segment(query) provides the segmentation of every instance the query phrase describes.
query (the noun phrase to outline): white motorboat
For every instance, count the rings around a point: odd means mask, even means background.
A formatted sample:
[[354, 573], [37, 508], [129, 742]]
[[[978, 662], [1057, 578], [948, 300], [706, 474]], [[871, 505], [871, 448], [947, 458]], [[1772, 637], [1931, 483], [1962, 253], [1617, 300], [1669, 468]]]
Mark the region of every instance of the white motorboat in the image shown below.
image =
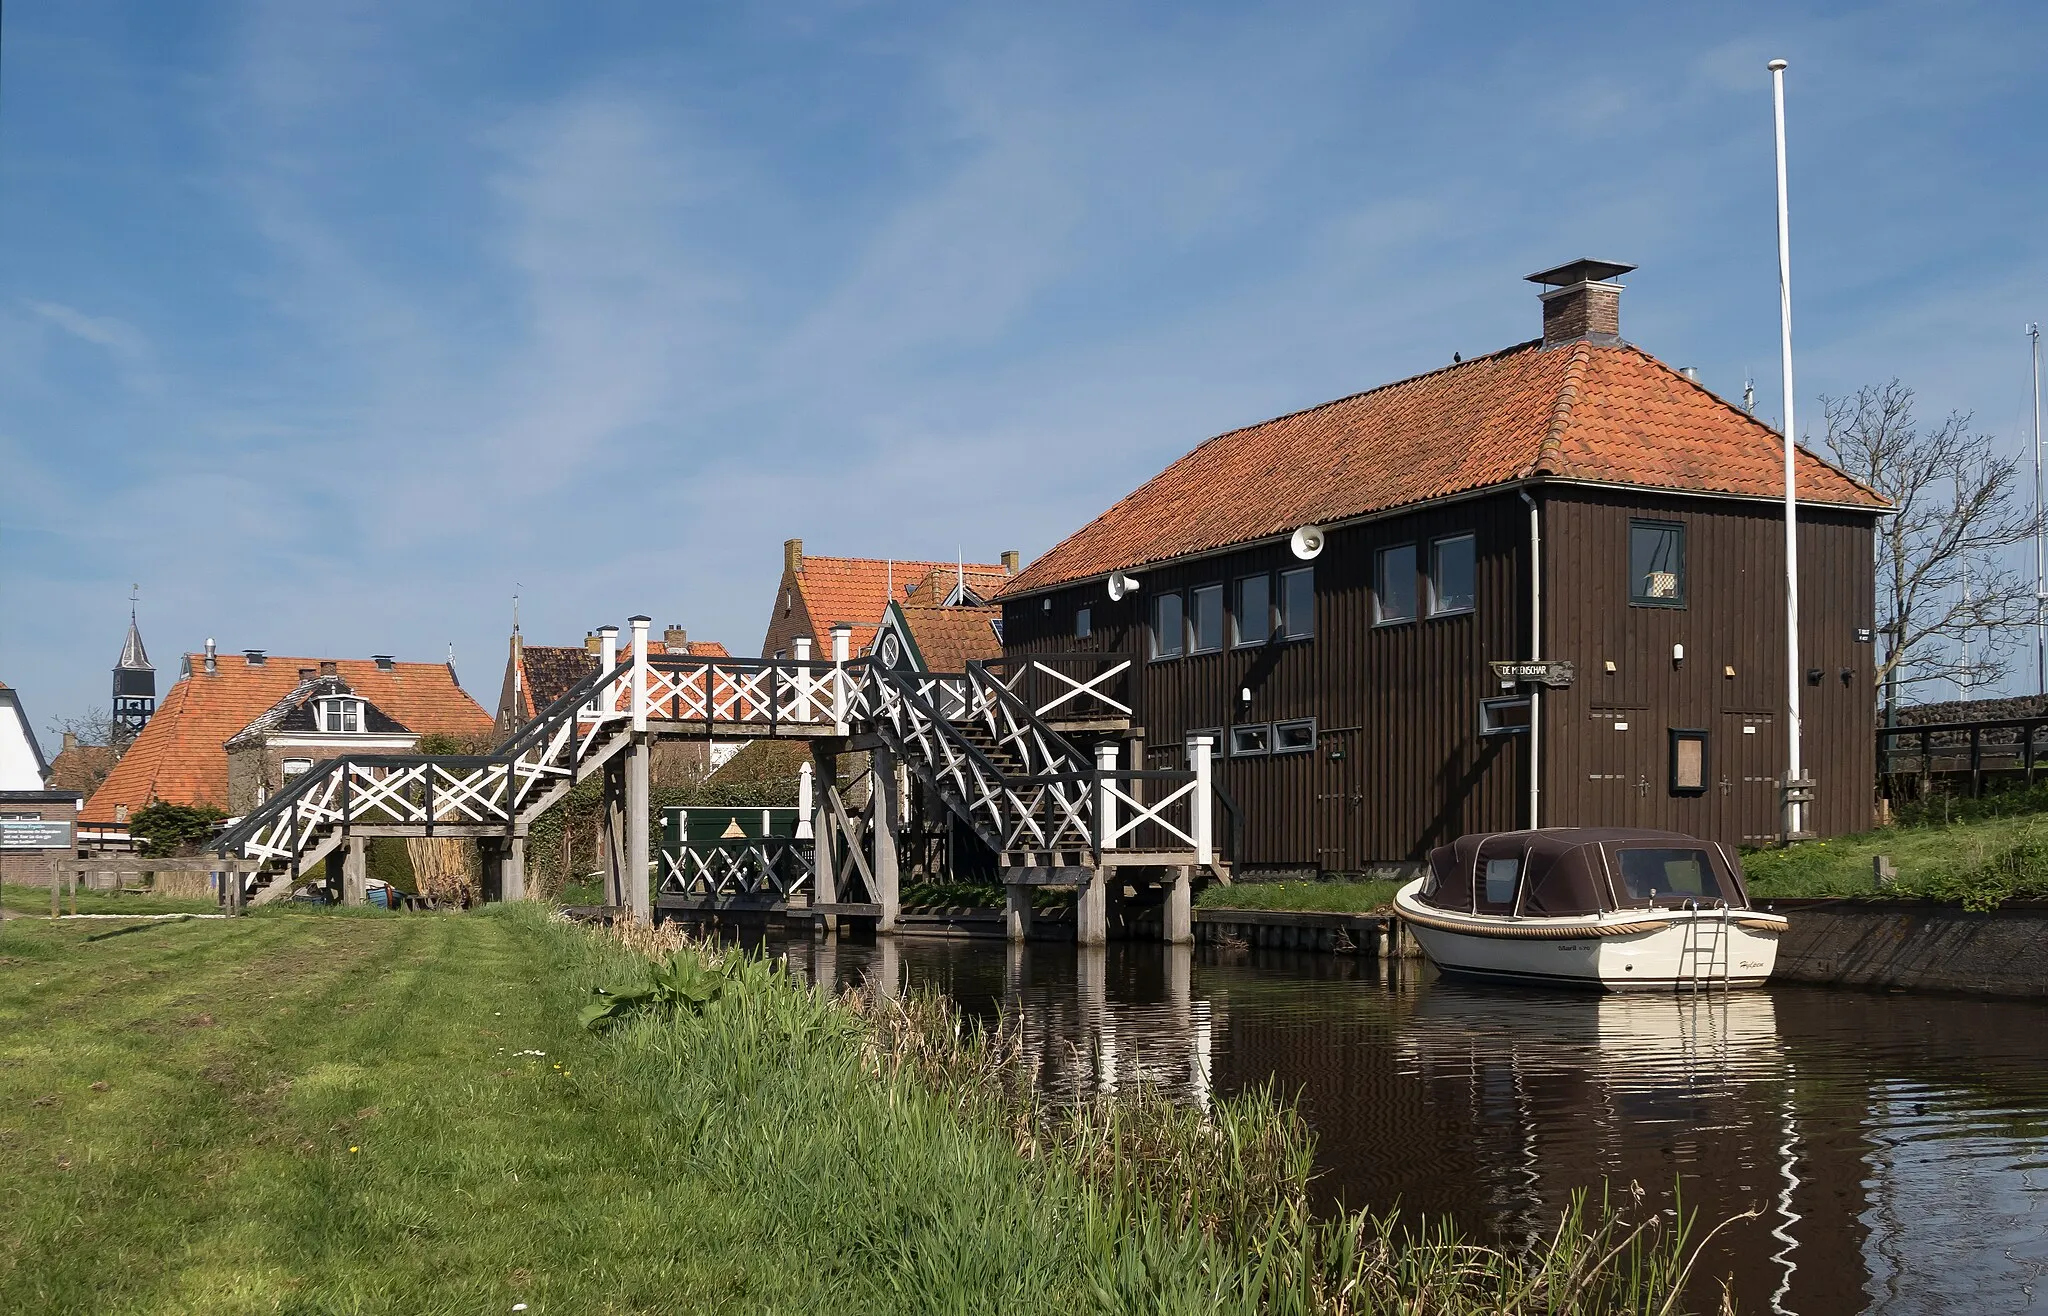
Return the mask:
[[1554, 828], [1531, 831], [1469, 835], [1431, 852], [1428, 872], [1396, 893], [1396, 910], [1430, 960], [1446, 975], [1475, 979], [1601, 988], [1605, 990], [1749, 987], [1763, 984], [1773, 968], [1785, 917], [1751, 908], [1739, 864], [1726, 847], [1676, 833], [1628, 829]]

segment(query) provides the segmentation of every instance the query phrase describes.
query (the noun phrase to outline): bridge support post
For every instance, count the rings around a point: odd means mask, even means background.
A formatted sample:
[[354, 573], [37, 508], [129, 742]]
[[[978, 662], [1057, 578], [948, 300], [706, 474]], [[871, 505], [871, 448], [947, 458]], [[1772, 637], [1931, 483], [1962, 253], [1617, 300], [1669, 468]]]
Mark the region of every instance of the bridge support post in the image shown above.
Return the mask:
[[521, 831], [515, 833], [508, 841], [502, 880], [502, 900], [517, 901], [526, 899], [525, 860], [526, 834]]
[[361, 907], [367, 905], [367, 878], [366, 841], [364, 837], [357, 835], [348, 836], [346, 854], [342, 866], [342, 905], [349, 907]]
[[1167, 888], [1162, 920], [1163, 940], [1170, 945], [1192, 944], [1194, 939], [1192, 929], [1192, 867], [1180, 866], [1174, 869]]
[[886, 745], [877, 745], [870, 758], [872, 776], [870, 841], [872, 870], [875, 884], [874, 899], [882, 907], [876, 930], [881, 933], [891, 933], [896, 929], [900, 912], [900, 869], [898, 849], [898, 834], [902, 820], [901, 784], [894, 754]]
[[624, 861], [621, 874], [626, 896], [625, 905], [635, 923], [645, 926], [653, 921], [649, 872], [650, 850], [649, 825], [649, 747], [644, 737], [637, 737], [627, 752]]
[[1033, 911], [1031, 888], [1027, 885], [1013, 883], [1005, 886], [1004, 929], [1007, 940], [1013, 943], [1027, 942], [1031, 934]]
[[[811, 746], [813, 765], [813, 814], [811, 822], [814, 848], [813, 904], [829, 905], [837, 903], [837, 864], [832, 821], [830, 814], [830, 794], [836, 785], [838, 754], [835, 746], [829, 742], [813, 740]], [[829, 913], [819, 916], [818, 923], [827, 937], [835, 936], [838, 928], [837, 916]]]
[[1108, 922], [1107, 893], [1113, 870], [1103, 868], [1092, 871], [1088, 880], [1076, 889], [1076, 944], [1083, 947], [1106, 945]]
[[616, 759], [604, 765], [603, 820], [602, 837], [606, 878], [606, 904], [616, 909], [626, 905], [625, 866], [623, 857], [625, 834], [623, 811], [623, 764]]

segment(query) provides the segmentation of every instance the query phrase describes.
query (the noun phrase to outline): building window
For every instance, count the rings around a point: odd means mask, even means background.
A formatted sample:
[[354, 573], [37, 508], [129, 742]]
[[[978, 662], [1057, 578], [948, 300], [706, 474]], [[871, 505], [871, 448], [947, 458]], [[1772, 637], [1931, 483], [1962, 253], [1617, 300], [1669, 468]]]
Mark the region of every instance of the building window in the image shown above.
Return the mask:
[[363, 730], [362, 700], [346, 698], [329, 698], [319, 701], [319, 712], [318, 725], [324, 731], [332, 733], [357, 733]]
[[1495, 736], [1527, 733], [1530, 727], [1533, 704], [1527, 695], [1480, 700], [1479, 732], [1483, 736]]
[[1181, 657], [1185, 651], [1185, 630], [1183, 600], [1181, 594], [1168, 592], [1155, 596], [1153, 606], [1152, 643], [1152, 656], [1155, 660]]
[[282, 760], [281, 767], [284, 776], [289, 777], [301, 775], [311, 770], [312, 760], [308, 758], [287, 758]]
[[1234, 643], [1241, 648], [1265, 644], [1273, 632], [1271, 598], [1271, 577], [1265, 574], [1239, 578], [1237, 582], [1234, 617]]
[[1084, 606], [1078, 609], [1076, 614], [1075, 631], [1076, 638], [1083, 639], [1091, 637], [1092, 633], [1092, 608]]
[[1191, 628], [1193, 640], [1192, 652], [1200, 653], [1220, 650], [1223, 644], [1224, 622], [1223, 587], [1219, 584], [1198, 586], [1191, 591]]
[[1307, 753], [1314, 751], [1317, 741], [1314, 718], [1274, 723], [1271, 753], [1278, 754]]
[[1280, 594], [1280, 634], [1283, 639], [1294, 640], [1311, 638], [1314, 633], [1314, 568], [1303, 567], [1281, 572], [1279, 576]]
[[1271, 724], [1254, 724], [1233, 726], [1230, 733], [1230, 756], [1235, 757], [1263, 756], [1271, 751]]
[[1417, 569], [1417, 552], [1415, 544], [1406, 544], [1380, 550], [1378, 554], [1375, 587], [1375, 624], [1382, 625], [1411, 621], [1416, 617]]
[[1429, 612], [1433, 616], [1470, 612], [1474, 607], [1476, 580], [1475, 540], [1473, 535], [1465, 534], [1432, 541], [1429, 583]]
[[1707, 788], [1707, 734], [1704, 730], [1674, 729], [1669, 731], [1670, 751], [1669, 791], [1675, 795], [1703, 795]]
[[1629, 527], [1630, 600], [1632, 604], [1643, 606], [1685, 607], [1684, 527], [1676, 523], [1631, 520]]

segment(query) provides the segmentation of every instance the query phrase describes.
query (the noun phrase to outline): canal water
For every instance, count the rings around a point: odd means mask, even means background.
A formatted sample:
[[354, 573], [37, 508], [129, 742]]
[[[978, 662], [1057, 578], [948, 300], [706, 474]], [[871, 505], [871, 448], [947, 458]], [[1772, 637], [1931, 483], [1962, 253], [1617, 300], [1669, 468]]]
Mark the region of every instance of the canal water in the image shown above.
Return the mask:
[[1712, 1274], [1731, 1276], [1738, 1309], [1750, 1313], [2048, 1312], [2048, 1006], [1919, 995], [1880, 995], [1797, 986], [1706, 996], [1598, 996], [1466, 987], [1437, 980], [1427, 964], [1269, 951], [1126, 944], [1088, 951], [1045, 943], [1013, 948], [984, 941], [791, 945], [789, 957], [818, 981], [842, 987], [869, 978], [941, 988], [977, 1017], [1015, 1017], [1048, 1089], [1114, 1088], [1145, 1079], [1197, 1104], [1272, 1080], [1298, 1098], [1320, 1141], [1321, 1189], [1332, 1202], [1451, 1216], [1472, 1232], [1518, 1240], [1549, 1229], [1574, 1189], [1638, 1183], [1662, 1206], [1677, 1192], [1705, 1225], [1754, 1207], [1764, 1214], [1725, 1230], [1706, 1255]]

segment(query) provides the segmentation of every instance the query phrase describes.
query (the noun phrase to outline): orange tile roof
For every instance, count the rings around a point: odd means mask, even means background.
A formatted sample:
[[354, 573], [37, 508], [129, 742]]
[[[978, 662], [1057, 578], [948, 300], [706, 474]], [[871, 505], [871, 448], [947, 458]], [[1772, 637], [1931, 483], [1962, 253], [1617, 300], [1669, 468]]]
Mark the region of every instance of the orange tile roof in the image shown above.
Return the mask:
[[1002, 656], [1002, 645], [991, 622], [1001, 622], [1001, 606], [906, 606], [901, 609], [904, 622], [928, 671], [952, 673], [964, 671], [968, 661], [988, 661]]
[[[862, 653], [873, 640], [892, 589], [901, 598], [907, 589], [942, 572], [951, 580], [958, 564], [924, 561], [821, 557], [806, 554], [795, 579], [816, 632], [817, 657], [829, 657], [830, 629], [842, 621], [852, 626], [850, 653]], [[1010, 577], [1000, 564], [964, 564], [970, 587], [987, 597]]]
[[[1545, 349], [1534, 341], [1209, 439], [1031, 564], [1001, 591], [1006, 596], [1286, 533], [1303, 524], [1333, 522], [1529, 478], [1595, 481], [1695, 492], [1764, 497], [1782, 496], [1782, 449], [1776, 432], [1634, 345], [1578, 342]], [[1797, 457], [1801, 501], [1881, 510], [1885, 500], [1803, 448]]]
[[[228, 776], [225, 742], [297, 687], [301, 668], [319, 669], [322, 659], [271, 656], [261, 665], [251, 665], [242, 654], [221, 654], [211, 675], [204, 670], [204, 654], [187, 655], [191, 673], [172, 687], [131, 747], [87, 803], [80, 821], [114, 823], [116, 807], [125, 805], [131, 813], [153, 801], [227, 806]], [[337, 673], [359, 694], [417, 733], [468, 737], [489, 734], [493, 719], [457, 684], [447, 664], [399, 662], [385, 672], [372, 660], [338, 660]]]

